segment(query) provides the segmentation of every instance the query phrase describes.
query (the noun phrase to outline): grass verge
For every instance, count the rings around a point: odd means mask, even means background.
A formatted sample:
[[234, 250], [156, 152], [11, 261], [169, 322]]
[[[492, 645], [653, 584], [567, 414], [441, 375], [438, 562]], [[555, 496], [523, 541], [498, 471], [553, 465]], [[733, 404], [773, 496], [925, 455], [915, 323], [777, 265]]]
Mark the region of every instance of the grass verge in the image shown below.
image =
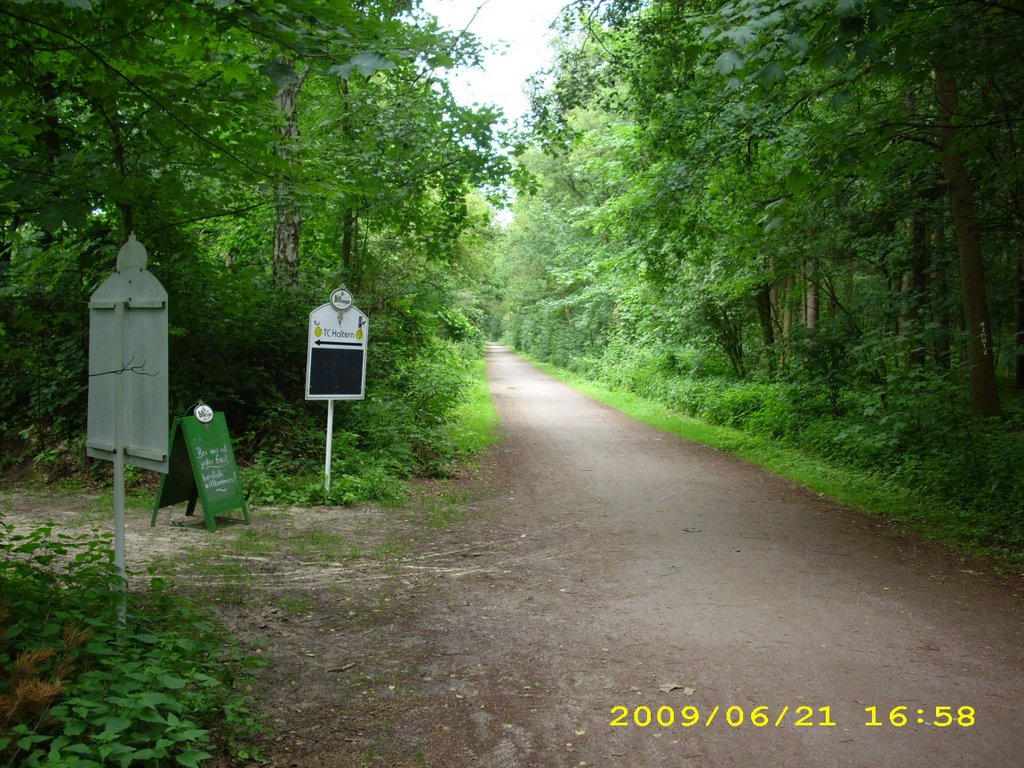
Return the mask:
[[466, 402], [458, 409], [451, 428], [451, 438], [457, 455], [462, 458], [467, 458], [480, 453], [500, 440], [500, 421], [492, 400], [486, 376], [486, 361], [481, 359], [473, 362], [471, 370], [472, 382]]

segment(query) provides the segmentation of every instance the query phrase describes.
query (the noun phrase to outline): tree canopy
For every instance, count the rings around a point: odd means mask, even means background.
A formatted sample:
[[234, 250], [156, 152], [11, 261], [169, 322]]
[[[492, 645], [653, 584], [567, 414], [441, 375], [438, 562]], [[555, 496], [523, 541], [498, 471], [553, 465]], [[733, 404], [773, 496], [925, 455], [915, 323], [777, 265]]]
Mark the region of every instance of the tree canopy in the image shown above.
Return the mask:
[[567, 9], [561, 50], [552, 69], [534, 82], [532, 140], [518, 161], [534, 175], [537, 194], [522, 200], [499, 263], [506, 303], [494, 305], [495, 330], [533, 354], [660, 398], [673, 407], [783, 439], [962, 504], [984, 519], [990, 541], [1022, 541], [1020, 454], [1016, 441], [1024, 382], [1024, 246], [1018, 135], [1024, 112], [1024, 73], [1015, 54], [1024, 42], [1024, 18], [1018, 9], [998, 3], [778, 2], [685, 3], [656, 0], [577, 0]]
[[[462, 395], [466, 357], [480, 337], [466, 318], [475, 311], [467, 290], [481, 269], [466, 245], [487, 230], [491, 213], [478, 190], [500, 187], [510, 164], [495, 148], [496, 110], [457, 104], [445, 80], [452, 67], [479, 64], [481, 45], [472, 35], [444, 30], [413, 1], [375, 0], [323, 3], [312, 0], [6, 0], [0, 3], [0, 85], [5, 105], [0, 133], [0, 360], [3, 371], [1, 421], [12, 459], [47, 451], [61, 467], [71, 460], [85, 421], [87, 297], [112, 268], [117, 249], [133, 231], [150, 252], [150, 267], [170, 293], [171, 401], [176, 413], [200, 398], [227, 412], [246, 464], [300, 466], [316, 444], [316, 409], [302, 402], [305, 315], [343, 281], [373, 321], [369, 400], [348, 409], [339, 424], [370, 464], [396, 476], [444, 462], [445, 422]], [[355, 496], [375, 493], [371, 484]]]

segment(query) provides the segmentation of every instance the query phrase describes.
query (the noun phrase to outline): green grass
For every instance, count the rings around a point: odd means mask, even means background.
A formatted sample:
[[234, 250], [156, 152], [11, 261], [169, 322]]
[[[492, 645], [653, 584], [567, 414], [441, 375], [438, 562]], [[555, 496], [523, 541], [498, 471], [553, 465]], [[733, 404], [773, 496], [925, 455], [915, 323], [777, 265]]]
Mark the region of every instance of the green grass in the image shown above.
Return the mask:
[[972, 546], [971, 539], [973, 529], [961, 511], [932, 497], [916, 493], [869, 472], [827, 463], [816, 457], [733, 428], [711, 425], [676, 412], [660, 404], [631, 393], [614, 390], [587, 380], [566, 370], [524, 356], [536, 367], [598, 402], [606, 404], [644, 424], [687, 440], [707, 445], [740, 458], [843, 504], [901, 521], [921, 535], [959, 547], [973, 555], [981, 555], [1018, 570], [1024, 570], [1024, 563], [1002, 551]]
[[464, 506], [468, 499], [466, 493], [458, 493], [454, 494], [448, 491], [424, 497], [417, 505], [421, 520], [430, 528], [437, 530], [447, 530], [468, 516]]
[[467, 401], [459, 408], [451, 428], [452, 441], [458, 454], [464, 457], [476, 455], [500, 440], [500, 421], [492, 400], [486, 376], [486, 362], [481, 359], [473, 363], [472, 372], [473, 381]]

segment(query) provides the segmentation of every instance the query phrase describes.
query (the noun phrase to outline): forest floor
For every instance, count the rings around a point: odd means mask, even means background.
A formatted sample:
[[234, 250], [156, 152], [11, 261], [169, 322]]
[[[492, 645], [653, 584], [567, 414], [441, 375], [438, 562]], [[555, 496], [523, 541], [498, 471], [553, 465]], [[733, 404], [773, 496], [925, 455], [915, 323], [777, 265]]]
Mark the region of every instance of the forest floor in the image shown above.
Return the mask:
[[[419, 485], [408, 508], [253, 509], [252, 525], [231, 524], [212, 535], [181, 511], [162, 511], [154, 528], [145, 509], [129, 513], [127, 549], [130, 566], [154, 561], [174, 575], [180, 589], [209, 603], [242, 641], [259, 641], [269, 664], [257, 672], [253, 700], [272, 731], [257, 741], [267, 764], [277, 767], [509, 768], [773, 766], [1019, 766], [1024, 731], [1024, 581], [908, 534], [879, 518], [842, 507], [731, 457], [644, 427], [556, 382], [496, 345], [489, 350], [491, 384], [505, 439], [461, 478]], [[27, 524], [50, 518], [78, 527], [109, 524], [97, 498], [5, 491], [0, 498], [6, 521]]]

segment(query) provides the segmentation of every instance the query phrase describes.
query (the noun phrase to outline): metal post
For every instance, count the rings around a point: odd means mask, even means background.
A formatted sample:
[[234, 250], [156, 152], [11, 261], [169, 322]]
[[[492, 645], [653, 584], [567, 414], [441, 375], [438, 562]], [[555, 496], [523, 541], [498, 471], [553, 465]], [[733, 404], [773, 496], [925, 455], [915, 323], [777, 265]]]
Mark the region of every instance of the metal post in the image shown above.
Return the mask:
[[126, 605], [127, 578], [125, 560], [125, 460], [124, 445], [125, 419], [124, 415], [125, 397], [124, 369], [126, 306], [125, 302], [120, 301], [115, 304], [114, 315], [115, 381], [114, 386], [114, 456], [113, 460], [114, 480], [114, 536], [115, 564], [121, 579], [124, 594], [119, 609], [121, 621], [125, 621]]
[[334, 415], [334, 399], [328, 399], [328, 411], [326, 441], [325, 474], [325, 492], [330, 493], [331, 474], [332, 452], [333, 427]]

